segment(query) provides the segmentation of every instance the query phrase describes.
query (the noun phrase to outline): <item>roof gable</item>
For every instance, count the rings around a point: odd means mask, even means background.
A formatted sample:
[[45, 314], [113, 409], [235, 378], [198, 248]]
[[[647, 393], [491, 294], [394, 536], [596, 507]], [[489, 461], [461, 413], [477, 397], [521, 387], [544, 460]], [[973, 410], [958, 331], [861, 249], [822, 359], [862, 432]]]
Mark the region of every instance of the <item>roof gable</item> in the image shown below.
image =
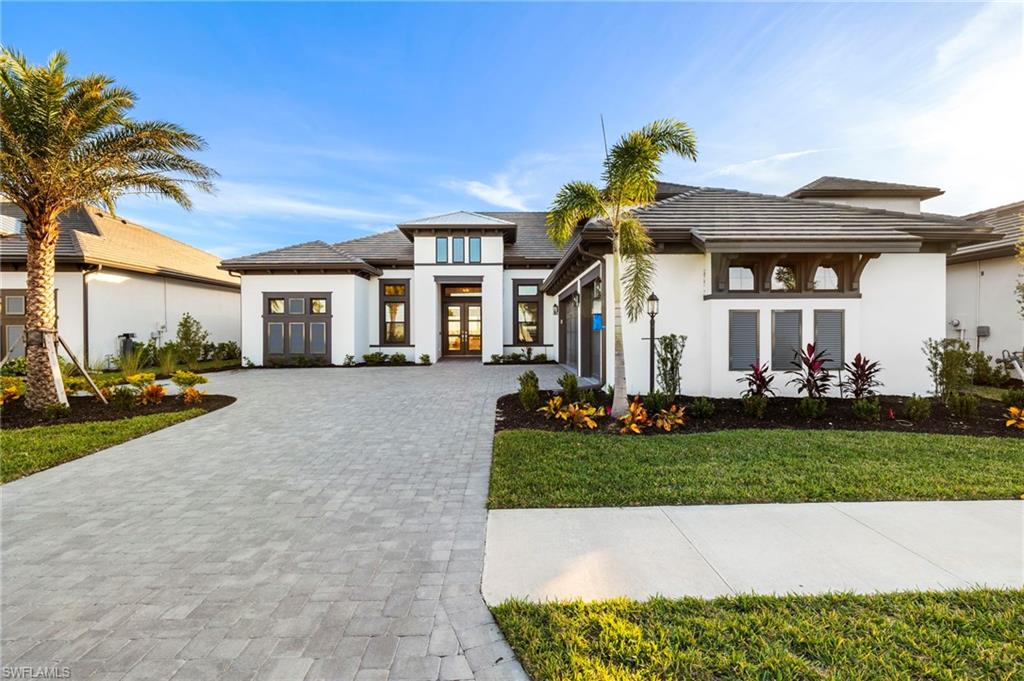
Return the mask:
[[1024, 237], [1024, 200], [962, 216], [967, 220], [984, 224], [992, 227], [992, 234], [996, 236], [996, 240], [986, 243], [967, 244], [958, 248], [948, 259], [951, 263], [1013, 255], [1016, 251], [1017, 245]]
[[315, 240], [299, 244], [231, 259], [225, 260], [220, 265], [222, 269], [239, 271], [252, 270], [261, 270], [334, 269], [371, 272], [376, 270], [363, 260], [338, 246], [333, 246], [320, 240]]
[[836, 197], [866, 196], [883, 197], [909, 197], [923, 199], [933, 198], [944, 193], [940, 188], [933, 187], [867, 180], [834, 176], [823, 176], [801, 187], [787, 195], [791, 198]]

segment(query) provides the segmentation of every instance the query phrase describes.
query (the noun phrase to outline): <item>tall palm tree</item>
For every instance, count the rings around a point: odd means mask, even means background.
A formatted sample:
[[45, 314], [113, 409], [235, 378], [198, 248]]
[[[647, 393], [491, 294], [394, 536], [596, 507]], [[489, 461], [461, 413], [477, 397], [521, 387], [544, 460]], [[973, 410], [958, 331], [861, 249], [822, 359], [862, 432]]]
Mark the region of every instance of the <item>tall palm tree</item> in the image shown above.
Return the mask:
[[623, 136], [609, 151], [604, 161], [603, 188], [581, 181], [569, 182], [557, 192], [546, 219], [548, 237], [560, 247], [565, 245], [583, 221], [597, 218], [608, 228], [612, 251], [613, 271], [612, 276], [614, 347], [614, 394], [612, 414], [618, 416], [627, 410], [623, 332], [623, 284], [625, 284], [625, 310], [630, 321], [635, 321], [643, 311], [654, 269], [651, 236], [632, 211], [654, 201], [661, 160], [667, 154], [672, 153], [696, 161], [697, 153], [696, 136], [688, 125], [672, 118], [656, 121]]
[[187, 209], [192, 206], [186, 188], [210, 192], [216, 172], [185, 154], [205, 149], [205, 141], [174, 124], [156, 121], [136, 121], [128, 117], [137, 96], [102, 74], [71, 78], [66, 72], [68, 60], [63, 51], [53, 54], [46, 65], [30, 65], [22, 54], [4, 47], [0, 48], [0, 193], [25, 213], [24, 232], [27, 243], [26, 330], [27, 380], [26, 405], [35, 410], [57, 402], [58, 396], [45, 337], [53, 334], [56, 323], [54, 291], [55, 252], [59, 231], [58, 216], [70, 209], [96, 204], [114, 213], [116, 199], [127, 194], [145, 194], [169, 198]]

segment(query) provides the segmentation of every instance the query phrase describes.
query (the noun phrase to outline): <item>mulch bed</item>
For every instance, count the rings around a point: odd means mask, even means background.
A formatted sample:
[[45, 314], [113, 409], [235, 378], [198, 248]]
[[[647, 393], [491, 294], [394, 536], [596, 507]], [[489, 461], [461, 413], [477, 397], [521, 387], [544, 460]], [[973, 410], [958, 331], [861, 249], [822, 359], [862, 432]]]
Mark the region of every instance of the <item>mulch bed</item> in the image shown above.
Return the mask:
[[185, 405], [183, 401], [174, 396], [167, 396], [160, 405], [137, 405], [129, 410], [120, 409], [110, 404], [105, 405], [93, 396], [69, 396], [70, 412], [65, 416], [51, 418], [44, 412], [32, 411], [26, 408], [23, 398], [4, 405], [0, 415], [0, 424], [5, 429], [14, 429], [39, 426], [98, 421], [111, 421], [152, 414], [182, 411], [195, 408], [199, 408], [209, 412], [228, 406], [236, 401], [235, 397], [223, 395], [204, 395], [200, 405]]
[[[770, 399], [764, 419], [758, 420], [743, 414], [741, 399], [710, 398], [715, 407], [714, 415], [701, 419], [689, 416], [685, 425], [672, 433], [679, 434], [737, 429], [763, 429], [767, 428], [912, 432], [979, 436], [1024, 437], [1024, 430], [1005, 427], [1006, 407], [1002, 403], [979, 398], [979, 418], [974, 421], [962, 421], [952, 417], [942, 404], [933, 399], [931, 417], [927, 420], [913, 423], [903, 419], [904, 405], [908, 398], [897, 396], [880, 396], [881, 421], [867, 422], [853, 418], [850, 399], [826, 398], [827, 408], [825, 415], [819, 419], [805, 419], [797, 414], [796, 406], [800, 399], [780, 397]], [[498, 398], [495, 430], [530, 429], [553, 431], [566, 431], [566, 422], [559, 419], [547, 419], [539, 412], [527, 412], [520, 403], [516, 393]], [[581, 432], [606, 434], [618, 432], [618, 425], [609, 417], [598, 419], [598, 428]], [[595, 394], [596, 406], [611, 406], [607, 396], [604, 392]], [[676, 402], [688, 406], [695, 398], [682, 395]], [[651, 436], [668, 434], [652, 427], [643, 433]], [[558, 392], [541, 391], [542, 404]], [[888, 417], [891, 408], [896, 418]]]

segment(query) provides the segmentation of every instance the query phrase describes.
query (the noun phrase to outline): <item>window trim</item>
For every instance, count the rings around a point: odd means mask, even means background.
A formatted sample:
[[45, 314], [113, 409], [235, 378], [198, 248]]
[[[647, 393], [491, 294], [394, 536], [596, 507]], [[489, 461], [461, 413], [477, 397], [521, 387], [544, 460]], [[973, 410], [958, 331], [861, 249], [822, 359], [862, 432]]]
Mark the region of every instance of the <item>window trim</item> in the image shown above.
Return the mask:
[[[482, 262], [482, 241], [480, 236], [469, 236], [468, 252], [467, 255], [469, 264], [478, 264]], [[473, 257], [473, 248], [475, 242], [477, 251], [476, 258]]]
[[[730, 293], [755, 294], [760, 292], [758, 277], [759, 277], [759, 268], [756, 263], [745, 261], [736, 261], [729, 263], [726, 269], [726, 290]], [[730, 273], [733, 268], [738, 269], [746, 269], [751, 272], [752, 280], [752, 287], [749, 289], [733, 289], [731, 286], [731, 278]]]
[[[465, 237], [461, 236], [453, 236], [451, 239], [451, 263], [457, 263], [462, 264], [466, 262], [465, 243]], [[456, 245], [460, 246], [457, 250]]]
[[[844, 270], [841, 262], [821, 262], [816, 266], [814, 271], [811, 276], [810, 292], [833, 293], [842, 292], [845, 290], [844, 283]], [[817, 271], [823, 268], [832, 269], [836, 276], [836, 284], [835, 288], [817, 288], [813, 284], [817, 277]]]
[[799, 308], [795, 309], [771, 309], [772, 334], [771, 341], [770, 369], [773, 371], [787, 371], [793, 368], [792, 364], [785, 367], [776, 367], [774, 361], [777, 335], [776, 332], [776, 313], [798, 313], [799, 317], [798, 332], [797, 331], [798, 341], [797, 347], [798, 353], [803, 344], [803, 309]]
[[[410, 279], [383, 279], [379, 279], [379, 297], [378, 306], [379, 326], [378, 345], [384, 347], [413, 347], [410, 337], [411, 332]], [[387, 302], [400, 302], [404, 304], [404, 325], [405, 333], [404, 342], [386, 342], [386, 306]], [[393, 285], [404, 285], [404, 296], [385, 295], [385, 287]]]
[[829, 361], [836, 362], [836, 366], [825, 366], [824, 368], [830, 371], [840, 371], [845, 363], [846, 339], [845, 309], [836, 309], [824, 308], [813, 310], [814, 314], [813, 321], [814, 326], [813, 331], [814, 336], [813, 340], [816, 352], [820, 349], [818, 342], [818, 319], [819, 313], [838, 313], [840, 316], [840, 356], [838, 360], [832, 359], [826, 360], [826, 365]]
[[[543, 279], [512, 279], [512, 315], [513, 347], [531, 347], [544, 346], [544, 294], [540, 289]], [[537, 339], [532, 343], [522, 343], [519, 336], [519, 302], [532, 302], [537, 304]], [[532, 295], [519, 295], [519, 289], [521, 285], [537, 287], [537, 293]]]
[[[306, 357], [330, 364], [332, 359], [333, 313], [332, 291], [262, 291], [264, 312], [261, 318], [263, 340], [262, 355], [264, 365], [275, 365], [283, 362], [287, 364], [297, 357]], [[309, 351], [310, 326], [316, 323], [325, 323], [325, 354], [314, 354]], [[281, 324], [283, 328], [283, 353], [270, 353], [270, 327], [275, 324]], [[291, 324], [303, 323], [303, 352], [300, 354], [291, 352]], [[299, 298], [303, 300], [303, 314], [289, 314], [288, 309], [288, 298]], [[326, 300], [326, 312], [313, 314], [310, 300], [316, 298], [321, 298]], [[285, 299], [283, 313], [270, 313], [270, 303], [272, 299]]]
[[761, 365], [760, 344], [760, 309], [730, 309], [727, 324], [727, 367], [729, 372], [745, 372], [751, 370], [749, 365], [739, 368], [733, 368], [731, 351], [732, 347], [732, 319], [735, 314], [740, 313], [749, 313], [754, 314], [755, 318], [754, 341], [755, 339], [755, 363]]
[[[435, 236], [435, 263], [440, 264], [447, 264], [449, 261], [449, 251], [448, 236]], [[442, 252], [442, 243], [443, 245], [443, 255]]]

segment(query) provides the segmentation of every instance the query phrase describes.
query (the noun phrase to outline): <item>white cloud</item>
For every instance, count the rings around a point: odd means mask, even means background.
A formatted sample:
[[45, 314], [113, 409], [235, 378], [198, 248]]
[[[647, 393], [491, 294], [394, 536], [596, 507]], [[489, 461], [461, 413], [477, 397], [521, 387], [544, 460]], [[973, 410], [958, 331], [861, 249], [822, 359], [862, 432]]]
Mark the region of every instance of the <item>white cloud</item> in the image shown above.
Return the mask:
[[449, 188], [465, 192], [471, 196], [478, 198], [494, 206], [520, 211], [527, 211], [526, 197], [520, 195], [510, 186], [508, 176], [503, 174], [496, 176], [491, 184], [475, 180], [458, 180], [445, 183]]
[[[225, 216], [246, 216], [302, 218], [327, 221], [332, 220], [352, 221], [363, 220], [371, 222], [393, 222], [397, 216], [391, 212], [369, 210], [353, 207], [345, 197], [328, 196], [298, 189], [234, 182], [217, 182], [217, 194], [194, 196], [195, 211]], [[376, 231], [376, 228], [367, 227], [368, 231]]]
[[707, 173], [708, 177], [717, 177], [721, 176], [738, 177], [757, 182], [777, 182], [789, 173], [784, 173], [784, 166], [791, 161], [826, 151], [825, 149], [807, 149], [798, 151], [779, 153], [766, 157], [722, 166]]

